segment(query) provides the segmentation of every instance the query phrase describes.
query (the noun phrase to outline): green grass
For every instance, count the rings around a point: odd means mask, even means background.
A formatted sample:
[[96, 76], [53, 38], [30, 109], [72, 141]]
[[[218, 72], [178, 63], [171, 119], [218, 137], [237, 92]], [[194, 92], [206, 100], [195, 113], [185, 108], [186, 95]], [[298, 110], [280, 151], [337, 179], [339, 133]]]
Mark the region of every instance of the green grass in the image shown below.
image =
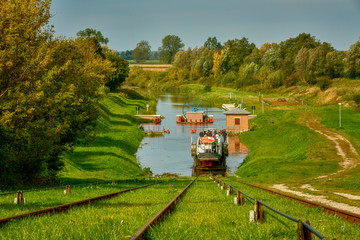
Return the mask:
[[86, 145], [76, 146], [73, 152], [68, 152], [64, 154], [64, 158], [65, 166], [64, 170], [61, 174], [61, 179], [63, 183], [93, 182], [101, 180], [123, 179], [143, 173], [134, 155], [144, 135], [143, 131], [137, 127], [138, 119], [135, 115], [137, 106], [145, 108], [146, 104], [145, 100], [137, 100], [127, 99], [116, 93], [108, 93], [105, 99], [101, 102], [100, 107], [103, 113], [99, 120], [98, 131], [98, 137]]
[[164, 180], [163, 184], [158, 184], [150, 187], [122, 194], [117, 197], [107, 200], [96, 202], [90, 205], [77, 208], [73, 208], [67, 212], [58, 214], [49, 214], [38, 217], [33, 217], [26, 219], [13, 221], [3, 226], [0, 232], [0, 239], [84, 239], [128, 239], [144, 224], [156, 213], [161, 209], [185, 187], [189, 183], [189, 179], [184, 178], [180, 180]]
[[360, 152], [360, 112], [357, 112], [345, 107], [341, 107], [341, 129], [339, 122], [339, 106], [335, 105], [336, 106], [329, 106], [316, 108], [315, 111], [319, 115], [321, 119], [321, 123], [330, 129], [335, 130], [345, 135], [350, 138], [358, 152]]
[[201, 178], [195, 182], [193, 186], [188, 190], [186, 194], [170, 216], [166, 220], [155, 227], [149, 234], [149, 239], [284, 239], [295, 239], [295, 231], [288, 227], [270, 219], [265, 224], [248, 223], [249, 211], [253, 209], [253, 205], [247, 204], [241, 207], [235, 206], [231, 197], [227, 197], [225, 192], [220, 190], [215, 183], [207, 178]]
[[[0, 239], [129, 239], [135, 232], [172, 199], [190, 182], [190, 178], [162, 178], [163, 183], [119, 195], [111, 199], [95, 202], [89, 205], [70, 209], [66, 212], [57, 214], [46, 214], [41, 216], [12, 221], [2, 226], [0, 233]], [[233, 202], [233, 196], [226, 196], [226, 191], [222, 191], [210, 178], [199, 178], [188, 190], [171, 214], [162, 222], [150, 229], [147, 235], [149, 239], [282, 239], [297, 239], [296, 223], [279, 216], [265, 208], [265, 222], [257, 224], [249, 222], [249, 211], [255, 208], [252, 200], [246, 199], [244, 206], [235, 206]], [[222, 179], [248, 194], [287, 214], [302, 220], [310, 220], [313, 227], [329, 239], [360, 239], [360, 233], [358, 225], [347, 222], [337, 217], [322, 213], [320, 209], [306, 207], [296, 202], [283, 198], [278, 197], [257, 189], [253, 189], [228, 179]], [[136, 184], [134, 181], [119, 185], [104, 185], [101, 190], [99, 185], [96, 189], [76, 188], [71, 196], [75, 198], [96, 192], [98, 194], [102, 191], [117, 191], [121, 188]], [[52, 201], [49, 197], [41, 199], [40, 192], [33, 193], [38, 202], [54, 201], [63, 192], [49, 192], [49, 195], [54, 194]], [[26, 205], [13, 205], [19, 208]]]
[[[315, 109], [315, 112], [318, 114], [322, 124], [328, 128], [335, 131], [344, 136], [351, 142], [359, 154], [360, 152], [360, 113], [347, 108], [342, 107], [341, 111], [342, 117], [342, 128], [340, 128], [339, 123], [339, 106], [327, 106], [325, 107], [320, 107]], [[360, 166], [350, 170], [344, 174], [337, 178], [333, 178], [326, 182], [320, 182], [324, 186], [329, 185], [329, 184], [334, 186], [334, 188], [341, 189], [346, 189], [350, 190], [349, 193], [353, 193], [357, 194], [360, 190]]]
[[[297, 202], [271, 194], [261, 190], [251, 188], [247, 186], [228, 179], [221, 179], [224, 181], [236, 187], [247, 194], [262, 201], [267, 204], [276, 209], [303, 221], [310, 220], [313, 227], [314, 228], [329, 239], [359, 239], [360, 237], [359, 225], [357, 224], [348, 222], [338, 217], [324, 213], [322, 213], [322, 209], [305, 207], [305, 206]], [[284, 220], [284, 218], [277, 215], [266, 208], [264, 208], [266, 213], [265, 218], [272, 218], [273, 217], [283, 222], [292, 227], [292, 231], [296, 231], [296, 223], [289, 220]], [[250, 200], [246, 199], [246, 204], [250, 204]], [[314, 236], [315, 239], [318, 239]]]
[[[226, 196], [226, 191], [221, 191], [217, 184], [207, 178], [200, 178], [187, 192], [172, 214], [164, 221], [150, 231], [148, 235], [149, 239], [297, 239], [297, 223], [276, 214], [264, 208], [265, 212], [265, 222], [257, 224], [249, 222], [249, 212], [254, 209], [254, 201], [246, 199], [244, 206], [235, 206], [233, 202], [233, 196]], [[320, 209], [305, 207], [298, 203], [266, 193], [262, 191], [244, 187], [240, 184], [229, 181], [235, 186], [241, 189], [246, 193], [266, 203], [275, 208], [301, 220], [310, 220], [314, 228], [330, 239], [337, 237], [337, 239], [356, 239], [360, 237], [360, 233], [358, 225], [349, 223], [339, 218], [322, 213]]]
[[[322, 159], [322, 153], [336, 153], [324, 144], [323, 139], [317, 134], [302, 124], [297, 122], [300, 117], [298, 112], [294, 111], [280, 110], [272, 110], [258, 116], [252, 120], [257, 127], [254, 131], [242, 133], [239, 139], [250, 149], [250, 153], [236, 173], [247, 181], [262, 183], [286, 183], [303, 182], [315, 176], [328, 174], [337, 171], [339, 167], [336, 159]], [[272, 119], [275, 123], [270, 123]]]
[[23, 193], [24, 198], [26, 198], [26, 204], [14, 204], [14, 198], [16, 197], [16, 193], [11, 195], [0, 196], [0, 205], [2, 206], [0, 209], [0, 218], [8, 217], [24, 213], [30, 212], [55, 206], [61, 205], [78, 201], [94, 197], [116, 192], [126, 189], [135, 187], [151, 183], [150, 181], [141, 181], [137, 182], [133, 181], [123, 182], [112, 185], [113, 184], [100, 184], [97, 186], [93, 185], [83, 186], [71, 186], [72, 194], [64, 194], [64, 189], [58, 189], [46, 191], [36, 192], [27, 192]]

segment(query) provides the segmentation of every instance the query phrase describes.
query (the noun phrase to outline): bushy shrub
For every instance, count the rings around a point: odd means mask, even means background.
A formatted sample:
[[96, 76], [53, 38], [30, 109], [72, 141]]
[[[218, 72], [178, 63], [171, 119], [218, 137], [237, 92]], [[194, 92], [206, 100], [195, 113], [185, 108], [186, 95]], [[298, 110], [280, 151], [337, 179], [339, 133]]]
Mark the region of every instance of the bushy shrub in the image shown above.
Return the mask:
[[258, 125], [256, 123], [252, 122], [250, 122], [249, 125], [249, 130], [252, 131], [256, 130], [258, 127]]
[[300, 83], [300, 78], [299, 74], [295, 73], [291, 75], [286, 77], [284, 81], [284, 85], [287, 87], [295, 86], [299, 81]]
[[321, 77], [317, 79], [317, 83], [318, 83], [321, 90], [323, 91], [327, 89], [331, 86], [331, 80], [327, 77]]
[[358, 105], [360, 105], [360, 94], [356, 95], [353, 97], [353, 99]]
[[236, 73], [232, 71], [231, 71], [227, 73], [226, 74], [221, 76], [220, 79], [220, 81], [222, 85], [226, 85], [235, 83], [235, 81], [238, 77]]
[[204, 88], [204, 92], [211, 92], [211, 85], [205, 85]]
[[269, 89], [277, 88], [283, 85], [284, 77], [284, 76], [281, 70], [279, 70], [270, 74], [265, 82], [265, 87]]

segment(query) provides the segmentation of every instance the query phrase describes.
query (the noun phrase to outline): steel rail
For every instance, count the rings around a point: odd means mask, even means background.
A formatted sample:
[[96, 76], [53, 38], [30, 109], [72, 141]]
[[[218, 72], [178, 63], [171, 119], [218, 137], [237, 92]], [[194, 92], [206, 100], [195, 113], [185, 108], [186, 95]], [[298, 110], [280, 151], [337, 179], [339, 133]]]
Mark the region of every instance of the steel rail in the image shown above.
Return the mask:
[[69, 210], [70, 208], [80, 206], [87, 205], [93, 202], [106, 199], [111, 198], [123, 193], [143, 188], [153, 185], [161, 183], [161, 181], [153, 183], [152, 183], [133, 188], [127, 189], [120, 191], [108, 194], [95, 197], [83, 200], [76, 202], [66, 204], [52, 207], [27, 213], [17, 215], [1, 219], [0, 220], [0, 225], [1, 225], [15, 219], [22, 219], [31, 216], [37, 216], [42, 214], [51, 213], [57, 213]]
[[[4, 196], [8, 195], [15, 194], [19, 191], [26, 192], [30, 192], [45, 191], [58, 189], [62, 189], [66, 187], [66, 185], [61, 185], [63, 186], [47, 187], [49, 188], [31, 189], [21, 190], [10, 192], [0, 193], [0, 196]], [[126, 181], [136, 181], [136, 179], [124, 179], [122, 180], [117, 180], [98, 182], [89, 183], [75, 184], [69, 184], [67, 185], [76, 186], [94, 185], [99, 184], [108, 184], [113, 182], [113, 181], [117, 182]]]
[[147, 232], [149, 228], [158, 222], [162, 220], [165, 216], [165, 214], [169, 213], [173, 210], [177, 203], [186, 192], [189, 187], [198, 179], [196, 178], [188, 184], [177, 196], [173, 199], [163, 208], [157, 213], [146, 223], [134, 234], [130, 240], [133, 240], [142, 239], [143, 235]]
[[244, 195], [252, 199], [253, 200], [257, 200], [259, 203], [260, 204], [264, 206], [278, 214], [292, 221], [297, 223], [297, 222], [301, 221], [304, 226], [315, 235], [321, 239], [323, 240], [327, 240], [328, 239], [310, 225], [305, 222], [293, 217], [282, 212], [270, 206], [259, 200], [249, 196], [239, 189], [235, 187], [230, 184], [226, 183], [226, 182], [219, 179], [213, 178], [225, 184], [230, 186], [234, 189], [240, 192]]
[[351, 222], [360, 223], [360, 215], [343, 210], [332, 207], [317, 203], [304, 199], [297, 197], [289, 195], [275, 191], [261, 187], [247, 183], [238, 180], [227, 178], [227, 179], [246, 185], [250, 187], [255, 188], [269, 192], [269, 193], [283, 197], [290, 198], [288, 199], [294, 200], [311, 207], [321, 208], [323, 209], [322, 211], [332, 215], [335, 215], [340, 217], [346, 220]]

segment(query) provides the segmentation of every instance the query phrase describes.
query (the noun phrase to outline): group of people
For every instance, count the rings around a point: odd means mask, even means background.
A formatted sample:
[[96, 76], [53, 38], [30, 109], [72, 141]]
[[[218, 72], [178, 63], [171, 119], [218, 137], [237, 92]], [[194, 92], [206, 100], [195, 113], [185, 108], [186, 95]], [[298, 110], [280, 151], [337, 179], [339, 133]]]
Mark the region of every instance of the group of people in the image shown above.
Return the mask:
[[221, 131], [220, 129], [219, 132], [215, 129], [208, 129], [210, 130], [205, 130], [199, 133], [200, 137], [199, 141], [200, 149], [199, 148], [200, 153], [203, 152], [216, 152], [217, 148], [216, 149], [217, 144], [221, 142], [221, 138], [220, 133], [223, 137], [225, 141], [226, 137], [226, 133], [225, 130]]

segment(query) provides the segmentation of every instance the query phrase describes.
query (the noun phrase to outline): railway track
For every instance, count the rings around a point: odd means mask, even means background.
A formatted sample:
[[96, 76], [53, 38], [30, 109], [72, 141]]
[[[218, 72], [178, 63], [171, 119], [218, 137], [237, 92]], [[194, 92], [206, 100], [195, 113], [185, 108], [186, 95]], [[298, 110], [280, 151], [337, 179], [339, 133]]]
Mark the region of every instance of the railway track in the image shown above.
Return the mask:
[[161, 183], [161, 181], [157, 182], [144, 185], [137, 187], [131, 188], [116, 192], [91, 198], [75, 202], [57, 206], [52, 207], [27, 213], [17, 215], [1, 219], [0, 220], [0, 225], [2, 225], [10, 221], [18, 219], [21, 219], [32, 216], [36, 216], [48, 213], [58, 213], [66, 211], [73, 207], [84, 206], [82, 205], [87, 205], [93, 202], [107, 199], [112, 198], [120, 194], [139, 189], [144, 188], [157, 184]]
[[196, 178], [188, 184], [181, 192], [164, 207], [157, 213], [146, 223], [134, 234], [130, 240], [134, 240], [143, 239], [144, 234], [148, 231], [150, 227], [151, 227], [160, 221], [162, 221], [165, 217], [168, 214], [174, 209], [177, 203], [186, 192], [188, 188], [190, 188], [193, 183], [198, 179]]
[[229, 178], [225, 178], [235, 182], [236, 182], [249, 186], [249, 187], [259, 189], [270, 193], [276, 195], [290, 199], [311, 207], [318, 208], [322, 208], [323, 210], [322, 211], [332, 215], [335, 215], [340, 217], [346, 220], [351, 222], [360, 223], [360, 215], [356, 214], [346, 211], [328, 206], [317, 203], [307, 200], [293, 196], [282, 193], [265, 188], [254, 185], [237, 180]]

